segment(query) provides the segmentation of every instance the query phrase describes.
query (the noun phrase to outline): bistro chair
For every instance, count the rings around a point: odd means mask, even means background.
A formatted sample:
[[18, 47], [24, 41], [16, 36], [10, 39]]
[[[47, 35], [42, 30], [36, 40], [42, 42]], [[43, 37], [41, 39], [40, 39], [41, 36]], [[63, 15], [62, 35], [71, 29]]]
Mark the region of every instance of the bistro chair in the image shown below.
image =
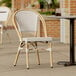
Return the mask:
[[[36, 47], [38, 47], [37, 44], [39, 42], [48, 42], [49, 46], [49, 48], [47, 50], [51, 53], [49, 54], [50, 56], [50, 66], [53, 67], [52, 61], [53, 63], [52, 53], [52, 49], [51, 51], [52, 45], [51, 44], [52, 38], [51, 37], [47, 37], [46, 24], [44, 18], [37, 12], [36, 11], [27, 9], [28, 10], [24, 9], [26, 10], [19, 10], [14, 13], [13, 16], [12, 21], [13, 19], [13, 24], [17, 33], [19, 37], [20, 42], [16, 56], [14, 63], [14, 66], [16, 66], [17, 62], [20, 52], [23, 48], [24, 47], [25, 47], [26, 55], [26, 65], [28, 70], [29, 68], [29, 55], [30, 45], [31, 45], [35, 48], [33, 49], [37, 51], [38, 64], [40, 65], [40, 61], [39, 54], [38, 50], [40, 50]], [[44, 37], [40, 37], [39, 32], [40, 34], [40, 28], [39, 30], [40, 24], [40, 20], [41, 22], [43, 27], [44, 33]], [[26, 34], [25, 35], [24, 37], [22, 33]]]
[[[2, 6], [4, 7], [0, 7], [0, 33], [1, 39], [0, 37], [0, 42], [2, 45], [2, 41], [3, 29], [3, 25], [7, 25], [8, 20], [10, 15], [10, 9], [8, 7]], [[8, 38], [9, 36], [7, 32]]]

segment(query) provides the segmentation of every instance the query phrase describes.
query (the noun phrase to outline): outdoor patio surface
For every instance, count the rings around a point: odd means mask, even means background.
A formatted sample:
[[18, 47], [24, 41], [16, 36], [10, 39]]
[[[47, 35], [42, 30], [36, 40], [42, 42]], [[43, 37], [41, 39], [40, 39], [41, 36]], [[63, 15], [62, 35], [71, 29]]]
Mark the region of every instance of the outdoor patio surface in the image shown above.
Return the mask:
[[[57, 63], [60, 61], [69, 61], [69, 44], [65, 44], [58, 42], [60, 41], [54, 40], [53, 39], [52, 45], [53, 43], [52, 47], [53, 55], [53, 68], [50, 68], [49, 61], [49, 52], [42, 50], [38, 51], [40, 52], [40, 57], [41, 65], [37, 65], [37, 60], [35, 51], [31, 50], [30, 53], [29, 57], [30, 59], [30, 69], [28, 70], [26, 69], [25, 54], [25, 50], [21, 51], [17, 65], [17, 66], [14, 67], [13, 65], [13, 61], [14, 61], [18, 46], [19, 42], [16, 32], [13, 30], [7, 30], [9, 31], [4, 31], [3, 36], [3, 42], [2, 46], [0, 43], [0, 76], [76, 76], [76, 66], [70, 66], [66, 67], [63, 65], [58, 65]], [[45, 44], [41, 45], [43, 44], [39, 44], [39, 46], [45, 47], [46, 46]], [[10, 37], [8, 40], [7, 33], [8, 33]]]

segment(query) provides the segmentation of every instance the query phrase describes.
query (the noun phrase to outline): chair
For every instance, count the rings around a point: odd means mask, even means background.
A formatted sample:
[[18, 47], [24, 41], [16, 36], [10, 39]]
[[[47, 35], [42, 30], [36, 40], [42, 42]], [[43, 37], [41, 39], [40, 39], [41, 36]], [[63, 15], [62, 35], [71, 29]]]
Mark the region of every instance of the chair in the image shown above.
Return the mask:
[[[46, 28], [46, 24], [44, 18], [37, 12], [36, 11], [27, 9], [28, 10], [19, 10], [15, 12], [12, 18], [13, 24], [19, 37], [20, 42], [16, 56], [14, 63], [14, 66], [16, 66], [19, 55], [20, 54], [20, 50], [22, 50], [25, 45], [26, 55], [26, 65], [28, 70], [29, 68], [29, 53], [30, 47], [29, 49], [30, 45], [33, 45], [35, 50], [37, 51], [38, 63], [40, 66], [40, 61], [39, 54], [37, 46], [37, 42], [48, 42], [50, 48], [46, 49], [50, 52], [50, 66], [53, 67], [52, 62], [53, 62], [52, 59], [53, 61], [52, 57], [52, 53], [51, 46], [52, 48], [51, 44], [52, 38], [51, 37], [47, 37]], [[44, 36], [46, 37], [39, 37], [40, 35], [39, 36], [40, 31], [39, 26], [40, 28], [40, 21], [41, 21], [43, 28], [44, 32]], [[28, 33], [32, 36], [29, 37], [27, 33]], [[25, 33], [25, 35], [24, 37], [22, 33]]]
[[[7, 24], [7, 21], [9, 18], [10, 9], [7, 7], [0, 7], [0, 27], [1, 31], [0, 29], [1, 33], [0, 31], [1, 35], [1, 39], [0, 43], [2, 43], [2, 40], [3, 28], [4, 23]], [[7, 33], [7, 35], [8, 35], [8, 34]]]

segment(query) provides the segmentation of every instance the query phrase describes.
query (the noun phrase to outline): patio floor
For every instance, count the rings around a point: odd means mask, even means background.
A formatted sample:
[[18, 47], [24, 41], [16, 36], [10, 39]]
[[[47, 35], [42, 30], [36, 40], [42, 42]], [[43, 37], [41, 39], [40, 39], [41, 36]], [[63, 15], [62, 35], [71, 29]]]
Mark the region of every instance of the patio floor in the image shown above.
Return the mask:
[[[67, 44], [60, 43], [60, 42], [55, 40], [52, 42], [53, 46], [52, 48], [53, 52], [53, 67], [55, 68], [50, 68], [49, 63], [49, 52], [41, 50], [40, 51], [40, 57], [41, 65], [37, 65], [36, 53], [33, 51], [30, 52], [30, 57], [29, 55], [30, 61], [30, 69], [28, 70], [26, 69], [25, 58], [25, 52], [24, 50], [22, 51], [21, 52], [18, 62], [16, 67], [13, 66], [13, 62], [17, 51], [17, 49], [19, 42], [16, 32], [13, 30], [8, 30], [8, 31], [4, 31], [3, 36], [3, 43], [4, 44], [0, 45], [0, 76], [75, 76], [76, 74], [76, 66], [71, 66], [65, 67], [62, 65], [60, 65], [56, 64], [60, 61], [69, 61], [69, 45]], [[6, 36], [7, 32], [9, 33], [10, 39], [8, 39], [7, 34]], [[40, 46], [42, 45], [43, 48], [43, 45], [41, 44], [39, 45]], [[46, 46], [44, 43], [44, 48]]]

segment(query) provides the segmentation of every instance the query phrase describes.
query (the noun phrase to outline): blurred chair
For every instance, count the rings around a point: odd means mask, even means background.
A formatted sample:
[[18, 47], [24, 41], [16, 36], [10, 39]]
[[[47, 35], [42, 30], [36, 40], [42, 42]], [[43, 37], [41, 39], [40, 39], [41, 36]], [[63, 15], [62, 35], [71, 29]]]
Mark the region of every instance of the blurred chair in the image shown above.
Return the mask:
[[[1, 36], [0, 34], [1, 38], [0, 41], [1, 39], [0, 43], [2, 43], [2, 39], [3, 29], [3, 25], [6, 25], [10, 15], [10, 9], [8, 7], [2, 6], [4, 7], [0, 7], [0, 27], [1, 31], [0, 29], [1, 33], [0, 31]], [[8, 33], [7, 34], [9, 37]]]
[[[51, 44], [52, 38], [51, 37], [47, 37], [46, 24], [44, 18], [37, 12], [33, 10], [27, 10], [29, 9], [25, 10], [19, 10], [14, 13], [12, 20], [13, 20], [13, 24], [19, 37], [20, 43], [16, 56], [14, 63], [14, 65], [15, 67], [20, 53], [20, 50], [24, 49], [22, 48], [25, 47], [26, 55], [26, 65], [28, 70], [29, 68], [29, 52], [30, 48], [29, 48], [31, 44], [34, 48], [35, 51], [36, 49], [37, 52], [38, 64], [40, 64], [39, 52], [38, 51], [39, 50], [37, 44], [38, 46], [38, 42], [48, 42], [49, 46], [49, 48], [45, 50], [48, 50], [50, 53], [50, 66], [53, 67], [52, 62], [53, 62], [52, 59], [52, 52], [51, 47], [52, 49]], [[40, 26], [40, 21], [41, 21], [44, 32], [44, 37], [40, 37], [39, 32], [40, 34], [40, 28], [39, 30]]]

